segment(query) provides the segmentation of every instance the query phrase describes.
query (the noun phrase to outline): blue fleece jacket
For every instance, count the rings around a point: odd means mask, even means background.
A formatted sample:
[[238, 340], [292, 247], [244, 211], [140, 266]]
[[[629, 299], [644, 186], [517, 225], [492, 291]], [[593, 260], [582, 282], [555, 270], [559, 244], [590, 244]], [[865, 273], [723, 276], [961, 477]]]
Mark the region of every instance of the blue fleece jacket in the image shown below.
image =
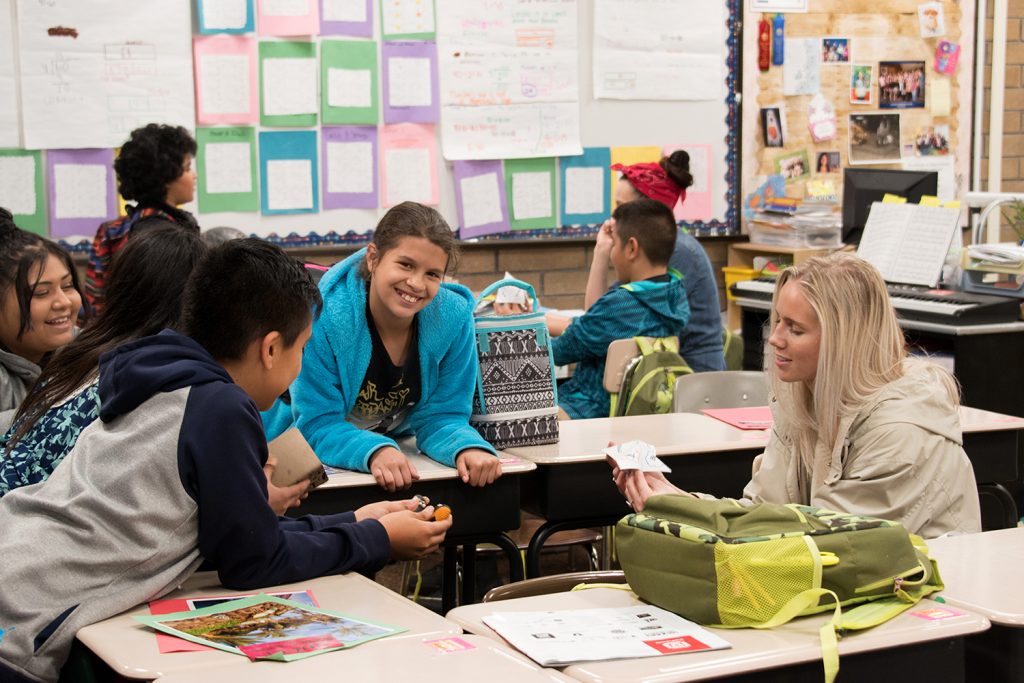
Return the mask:
[[577, 366], [571, 379], [558, 388], [559, 405], [573, 419], [607, 417], [610, 410], [610, 398], [603, 386], [603, 377], [608, 346], [612, 341], [637, 336], [676, 336], [682, 333], [690, 317], [690, 311], [683, 282], [674, 275], [672, 281], [659, 283], [643, 281], [611, 288], [582, 316], [575, 318], [562, 335], [554, 339], [552, 348], [555, 364], [560, 365], [576, 362]]
[[691, 315], [684, 331], [680, 336], [680, 353], [689, 366], [696, 372], [725, 370], [722, 328], [721, 311], [714, 271], [706, 252], [697, 239], [684, 230], [680, 230], [668, 266], [682, 273]]
[[[420, 450], [443, 465], [454, 466], [457, 454], [468, 448], [495, 450], [468, 424], [478, 369], [472, 312], [474, 302], [468, 289], [459, 285], [443, 284], [432, 301], [417, 314], [422, 397], [395, 431], [387, 435], [361, 430], [346, 420], [355, 403], [372, 354], [372, 344], [366, 317], [367, 288], [358, 268], [365, 256], [365, 248], [332, 267], [319, 282], [325, 305], [305, 349], [301, 373], [291, 387], [291, 417], [320, 459], [328, 465], [367, 472], [370, 456], [382, 446], [398, 446], [392, 437], [415, 435]], [[281, 433], [290, 423], [287, 409], [280, 400], [267, 416], [267, 439]]]

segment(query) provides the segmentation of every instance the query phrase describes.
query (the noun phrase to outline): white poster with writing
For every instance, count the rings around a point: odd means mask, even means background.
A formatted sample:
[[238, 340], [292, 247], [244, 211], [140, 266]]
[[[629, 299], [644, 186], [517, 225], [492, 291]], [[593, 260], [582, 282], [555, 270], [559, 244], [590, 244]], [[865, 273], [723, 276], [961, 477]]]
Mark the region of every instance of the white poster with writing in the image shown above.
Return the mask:
[[595, 98], [636, 100], [714, 100], [720, 97], [726, 66], [720, 49], [727, 35], [728, 3], [702, 0], [596, 0], [594, 16], [593, 81]]
[[0, 0], [0, 148], [13, 148], [21, 146], [18, 112], [18, 94], [15, 61], [16, 44], [13, 23], [13, 11], [12, 0]]
[[[99, 9], [96, 2], [77, 0], [19, 0], [17, 10], [24, 142], [27, 148], [108, 148], [120, 146], [134, 128], [155, 121], [195, 129], [191, 51], [191, 4], [177, 0], [106, 0]], [[102, 11], [103, 22], [97, 22], [97, 11]]]
[[579, 139], [579, 105], [577, 0], [506, 0], [500, 3], [453, 2], [437, 4], [437, 32], [443, 154], [452, 160], [538, 157], [579, 154], [582, 150]]

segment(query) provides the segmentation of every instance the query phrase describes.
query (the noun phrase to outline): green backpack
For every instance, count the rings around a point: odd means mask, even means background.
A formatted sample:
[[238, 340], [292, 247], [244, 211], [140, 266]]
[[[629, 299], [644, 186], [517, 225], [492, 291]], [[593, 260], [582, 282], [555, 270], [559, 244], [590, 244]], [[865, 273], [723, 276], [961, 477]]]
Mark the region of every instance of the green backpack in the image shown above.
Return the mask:
[[[927, 557], [927, 546], [898, 523], [801, 505], [759, 504], [746, 506], [732, 499], [702, 500], [682, 495], [660, 495], [649, 498], [642, 513], [629, 514], [616, 525], [616, 551], [631, 589], [645, 600], [705, 626], [771, 628], [798, 616], [833, 610], [833, 619], [820, 630], [826, 679], [832, 680], [838, 670], [836, 632], [867, 628], [891, 619], [929, 594], [943, 588], [935, 563]], [[863, 604], [843, 613], [840, 606]]]
[[677, 337], [633, 337], [641, 353], [626, 369], [619, 392], [610, 396], [610, 417], [630, 415], [663, 414], [671, 412], [676, 378], [693, 372], [679, 353], [679, 342]]

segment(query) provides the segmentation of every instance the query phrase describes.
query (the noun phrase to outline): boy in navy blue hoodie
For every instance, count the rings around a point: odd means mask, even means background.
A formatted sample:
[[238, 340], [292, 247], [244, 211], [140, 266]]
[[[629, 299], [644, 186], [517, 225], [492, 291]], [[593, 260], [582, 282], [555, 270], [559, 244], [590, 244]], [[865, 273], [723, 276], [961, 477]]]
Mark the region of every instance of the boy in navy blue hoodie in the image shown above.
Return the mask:
[[213, 250], [196, 269], [186, 293], [183, 334], [169, 330], [122, 346], [100, 358], [100, 419], [83, 431], [74, 449], [45, 482], [20, 489], [0, 499], [0, 583], [0, 680], [55, 681], [78, 629], [170, 591], [191, 575], [204, 560], [216, 569], [224, 586], [242, 591], [352, 570], [373, 572], [390, 558], [417, 558], [438, 547], [452, 521], [431, 522], [432, 507], [415, 514], [413, 501], [380, 502], [349, 513], [293, 519], [277, 518], [268, 504], [264, 466], [268, 453], [258, 410], [268, 408], [296, 377], [320, 294], [303, 268], [274, 246], [256, 239], [233, 240]]
[[672, 211], [660, 202], [644, 198], [621, 204], [615, 210], [611, 221], [603, 229], [597, 240], [610, 240], [610, 259], [620, 285], [613, 286], [581, 316], [572, 320], [549, 315], [548, 325], [552, 336], [559, 335], [552, 342], [553, 361], [559, 365], [577, 362], [573, 377], [558, 388], [558, 406], [572, 419], [608, 417], [610, 409], [610, 396], [603, 386], [603, 377], [608, 346], [612, 341], [637, 336], [679, 336], [691, 316], [681, 274], [667, 266], [675, 245], [677, 228]]

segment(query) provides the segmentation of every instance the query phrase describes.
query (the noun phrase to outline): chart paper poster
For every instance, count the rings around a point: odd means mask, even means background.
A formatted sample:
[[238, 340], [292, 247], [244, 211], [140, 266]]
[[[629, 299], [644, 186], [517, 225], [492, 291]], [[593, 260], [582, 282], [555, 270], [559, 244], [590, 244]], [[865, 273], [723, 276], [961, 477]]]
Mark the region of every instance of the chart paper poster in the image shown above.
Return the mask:
[[437, 61], [436, 43], [430, 42], [384, 42], [381, 51], [383, 100], [384, 104], [383, 116], [385, 123], [411, 122], [435, 123], [439, 120]]
[[342, 35], [369, 38], [373, 36], [373, 25], [372, 0], [320, 0], [320, 35]]
[[44, 196], [42, 157], [41, 152], [11, 149], [0, 149], [0, 205], [11, 211], [15, 222], [19, 227], [42, 235], [46, 235], [45, 194]]
[[577, 0], [511, 0], [500, 3], [449, 2], [438, 5], [438, 58], [444, 154], [447, 159], [532, 158], [543, 156], [573, 155], [581, 153], [579, 111]]
[[728, 3], [703, 0], [595, 0], [593, 63], [594, 97], [610, 99], [681, 100], [711, 100], [721, 98], [725, 80], [725, 63], [719, 54], [727, 33]]
[[690, 172], [693, 177], [693, 183], [686, 191], [685, 201], [675, 203], [674, 214], [677, 220], [686, 221], [709, 221], [712, 217], [711, 194], [712, 174], [714, 162], [711, 145], [704, 144], [682, 145], [666, 146], [662, 151], [666, 157], [675, 151], [681, 149], [686, 151], [690, 158]]
[[322, 129], [323, 191], [324, 209], [356, 208], [370, 209], [379, 207], [379, 195], [377, 165], [378, 151], [378, 134], [376, 126], [346, 126], [326, 127]]
[[509, 231], [510, 227], [508, 216], [504, 180], [501, 161], [456, 161], [453, 165], [453, 172], [459, 220], [459, 237], [465, 239]]
[[355, 124], [376, 125], [379, 117], [378, 97], [377, 43], [373, 41], [348, 41], [333, 40], [321, 42], [321, 110], [324, 124]]
[[552, 229], [556, 227], [555, 198], [555, 180], [556, 166], [554, 158], [537, 158], [533, 159], [510, 159], [505, 162], [505, 179], [512, 230], [541, 229]]
[[[611, 165], [620, 164], [627, 166], [638, 163], [658, 162], [662, 155], [661, 147], [653, 146], [635, 146], [631, 147], [610, 147]], [[611, 194], [614, 198], [616, 185], [622, 174], [617, 171], [610, 171], [611, 185]], [[613, 208], [617, 205], [613, 202]]]
[[314, 213], [319, 212], [317, 146], [317, 136], [315, 131], [265, 131], [259, 133], [261, 208], [264, 215], [304, 213]]
[[226, 33], [231, 34], [250, 33], [254, 32], [254, 21], [253, 0], [197, 0], [200, 33], [205, 34]]
[[[433, 0], [381, 0], [380, 5], [381, 25], [381, 32], [385, 40], [431, 40], [435, 39], [434, 4]], [[461, 2], [451, 3], [450, 1], [446, 4], [468, 4]]]
[[814, 95], [820, 91], [820, 38], [793, 38], [786, 39], [784, 48], [785, 60], [783, 67], [783, 94], [787, 96], [806, 95]]
[[196, 36], [193, 47], [196, 85], [197, 121], [200, 125], [257, 123], [259, 119], [256, 41], [249, 37], [233, 36]]
[[18, 26], [24, 141], [26, 147], [36, 149], [69, 148], [113, 148], [121, 145], [133, 129], [155, 121], [194, 129], [194, 109], [191, 58], [191, 4], [177, 0], [108, 0], [102, 4], [102, 31], [85, 30], [98, 24], [96, 2], [31, 2], [24, 0], [18, 4]]
[[47, 155], [47, 173], [50, 190], [49, 207], [51, 237], [56, 238], [75, 236], [92, 237], [101, 223], [117, 216], [117, 208], [113, 169], [113, 149], [75, 149], [71, 150], [48, 150]]
[[261, 109], [260, 123], [264, 126], [303, 127], [316, 125], [318, 106], [316, 69], [317, 65], [315, 44], [310, 42], [261, 42], [259, 46]]
[[606, 147], [584, 149], [582, 155], [560, 158], [561, 202], [560, 226], [600, 224], [611, 215], [608, 169], [611, 163], [610, 149]]
[[15, 57], [16, 47], [13, 20], [13, 0], [0, 0], [0, 148], [21, 147], [21, 142]]
[[258, 0], [259, 12], [259, 35], [264, 36], [291, 36], [318, 35], [320, 31], [319, 6], [318, 0]]
[[381, 130], [381, 156], [383, 196], [382, 205], [388, 208], [404, 201], [413, 201], [436, 206], [439, 202], [437, 167], [436, 135], [434, 125], [405, 123], [383, 126]]
[[256, 139], [254, 127], [218, 127], [197, 129], [197, 142], [198, 202], [200, 211], [206, 213], [235, 211], [242, 212], [259, 210], [260, 206], [255, 170], [256, 166]]

